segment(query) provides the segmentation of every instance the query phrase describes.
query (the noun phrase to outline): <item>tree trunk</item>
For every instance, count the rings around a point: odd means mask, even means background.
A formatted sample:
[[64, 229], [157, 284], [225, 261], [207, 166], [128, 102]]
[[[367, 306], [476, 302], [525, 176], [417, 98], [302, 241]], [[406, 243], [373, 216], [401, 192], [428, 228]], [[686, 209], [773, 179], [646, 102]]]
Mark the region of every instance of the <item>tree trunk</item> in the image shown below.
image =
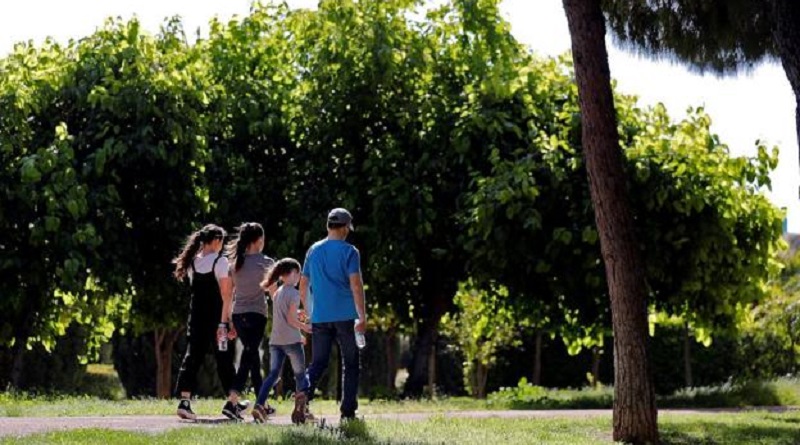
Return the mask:
[[432, 344], [430, 348], [428, 360], [428, 370], [427, 385], [429, 396], [432, 398], [436, 397], [436, 342], [438, 338], [438, 333], [434, 333], [434, 338]]
[[479, 399], [486, 399], [486, 386], [488, 379], [488, 373], [489, 369], [488, 366], [483, 364], [479, 360], [476, 364], [476, 386], [475, 397]]
[[535, 339], [534, 366], [533, 373], [532, 384], [536, 386], [541, 386], [541, 379], [542, 365], [541, 361], [542, 355], [542, 349], [543, 333], [541, 330], [537, 330]]
[[387, 361], [386, 385], [388, 389], [394, 391], [395, 389], [395, 383], [398, 366], [395, 348], [396, 333], [394, 328], [388, 328], [385, 334], [385, 342]]
[[798, 367], [797, 363], [796, 350], [797, 341], [793, 333], [795, 332], [794, 328], [794, 324], [798, 322], [793, 316], [788, 321], [786, 328], [789, 335], [790, 343], [789, 354], [789, 358], [790, 370], [793, 374], [797, 374]]
[[20, 343], [18, 336], [12, 349], [13, 361], [12, 363], [10, 380], [12, 388], [19, 388], [21, 385], [24, 366], [24, 354], [26, 350], [25, 343], [27, 342], [27, 338]]
[[172, 387], [172, 357], [174, 345], [182, 331], [182, 329], [177, 330], [165, 328], [156, 328], [154, 332], [154, 349], [156, 357], [156, 397], [163, 399], [167, 399], [171, 397]]
[[429, 367], [431, 350], [435, 348], [435, 343], [438, 337], [438, 327], [439, 321], [447, 309], [448, 300], [439, 293], [431, 295], [430, 304], [423, 313], [425, 318], [418, 331], [412, 350], [413, 355], [409, 367], [409, 375], [403, 390], [403, 397], [410, 397], [419, 396], [423, 394], [425, 386], [429, 384], [430, 376]]
[[684, 325], [684, 345], [683, 350], [685, 386], [689, 388], [693, 387], [693, 380], [691, 358], [691, 337], [689, 328], [688, 323]]
[[773, 24], [774, 22], [773, 35], [783, 67], [795, 95], [796, 107], [796, 132], [800, 143], [800, 3], [796, 0], [772, 0]]
[[600, 8], [600, 0], [563, 0], [572, 41], [572, 48], [582, 121], [582, 144], [611, 302], [614, 349], [615, 394], [613, 408], [613, 440], [633, 443], [658, 443], [657, 414], [654, 389], [648, 363], [647, 350], [648, 325], [643, 260], [637, 244], [633, 214], [629, 203], [610, 80], [607, 51], [605, 43], [605, 21]]
[[27, 296], [23, 305], [23, 315], [19, 328], [14, 336], [14, 346], [11, 347], [11, 355], [12, 359], [11, 366], [11, 374], [9, 378], [12, 388], [19, 388], [22, 384], [22, 377], [25, 371], [25, 353], [28, 349], [28, 340], [33, 332], [33, 324], [35, 321], [36, 311], [35, 302], [42, 301], [34, 295], [40, 290], [37, 288], [30, 288], [26, 294]]
[[591, 371], [592, 381], [592, 387], [596, 388], [599, 387], [600, 382], [599, 378], [600, 362], [602, 355], [599, 346], [594, 346], [591, 351], [592, 355]]

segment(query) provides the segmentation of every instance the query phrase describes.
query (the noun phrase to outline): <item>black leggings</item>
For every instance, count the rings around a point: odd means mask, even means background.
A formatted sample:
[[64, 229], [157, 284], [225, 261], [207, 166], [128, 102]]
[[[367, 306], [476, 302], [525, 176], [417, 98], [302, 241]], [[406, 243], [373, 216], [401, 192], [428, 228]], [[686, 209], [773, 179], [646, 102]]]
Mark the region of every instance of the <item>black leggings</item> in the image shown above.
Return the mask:
[[232, 318], [237, 334], [243, 345], [238, 371], [235, 376], [231, 389], [239, 394], [244, 391], [248, 375], [250, 375], [252, 384], [257, 392], [262, 384], [261, 361], [259, 349], [264, 336], [266, 324], [266, 317], [260, 313], [248, 312], [250, 313], [233, 314]]
[[233, 362], [235, 349], [230, 345], [227, 351], [219, 351], [217, 347], [216, 334], [219, 321], [219, 311], [203, 310], [194, 310], [190, 316], [187, 334], [187, 347], [177, 380], [177, 393], [185, 392], [194, 393], [196, 386], [196, 379], [197, 373], [204, 360], [210, 346], [215, 354], [218, 375], [224, 391], [228, 391], [232, 385], [235, 371]]

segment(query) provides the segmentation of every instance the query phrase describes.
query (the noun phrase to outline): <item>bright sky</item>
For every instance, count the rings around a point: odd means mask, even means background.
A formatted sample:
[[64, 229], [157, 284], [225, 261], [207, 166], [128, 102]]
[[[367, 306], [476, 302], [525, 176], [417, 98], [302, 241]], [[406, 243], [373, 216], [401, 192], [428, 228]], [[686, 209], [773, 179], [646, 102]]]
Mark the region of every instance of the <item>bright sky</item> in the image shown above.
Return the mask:
[[[609, 41], [611, 72], [623, 92], [638, 95], [644, 104], [664, 103], [673, 118], [681, 118], [689, 106], [703, 106], [713, 119], [713, 129], [736, 155], [752, 155], [755, 151], [755, 141], [759, 139], [781, 147], [780, 163], [773, 175], [773, 190], [770, 196], [775, 204], [789, 208], [789, 231], [800, 232], [800, 169], [794, 117], [794, 97], [781, 67], [776, 64], [766, 64], [746, 75], [722, 79], [694, 74], [679, 66], [642, 59], [619, 50]], [[138, 17], [146, 29], [156, 31], [166, 16], [181, 15], [188, 35], [199, 29], [206, 32], [208, 19], [216, 15], [223, 19], [248, 13], [251, 0], [28, 0], [0, 2], [0, 56], [9, 52], [15, 42], [31, 39], [39, 43], [49, 35], [61, 42], [91, 34], [108, 16]], [[558, 55], [570, 49], [570, 40], [561, 0], [503, 0], [502, 9], [517, 39], [544, 55]], [[315, 7], [317, 0], [287, 0], [291, 7]]]

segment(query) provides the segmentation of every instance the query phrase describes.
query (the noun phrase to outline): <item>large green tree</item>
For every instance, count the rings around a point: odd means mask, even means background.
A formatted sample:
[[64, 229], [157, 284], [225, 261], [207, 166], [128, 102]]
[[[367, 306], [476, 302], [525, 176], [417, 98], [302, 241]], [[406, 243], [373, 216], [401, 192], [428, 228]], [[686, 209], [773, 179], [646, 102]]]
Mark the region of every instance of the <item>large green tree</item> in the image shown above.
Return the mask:
[[[511, 110], [485, 136], [488, 145], [512, 145], [520, 148], [505, 152], [495, 149], [490, 158], [493, 166], [490, 174], [476, 174], [465, 211], [466, 243], [471, 255], [470, 274], [484, 281], [496, 280], [509, 287], [520, 316], [548, 322], [550, 331], [563, 337], [573, 352], [592, 344], [608, 325], [606, 310], [607, 292], [580, 146], [576, 88], [566, 61], [532, 60], [520, 69], [507, 94], [518, 101], [506, 100], [504, 110]], [[672, 122], [663, 107], [639, 108], [634, 98], [617, 94], [615, 100], [633, 212], [638, 224], [639, 245], [647, 260], [646, 275], [652, 310], [686, 318], [698, 330], [709, 332], [728, 329], [746, 307], [761, 300], [776, 263], [771, 259], [780, 244], [780, 213], [760, 191], [770, 185], [769, 172], [775, 167], [778, 153], [760, 146], [752, 159], [731, 157], [726, 146], [710, 131], [710, 118], [699, 109], [681, 122]], [[519, 138], [520, 128], [529, 137]]]
[[793, 0], [666, 0], [657, 2], [642, 0], [603, 0], [603, 8], [607, 16], [609, 29], [623, 45], [645, 55], [676, 60], [686, 64], [694, 69], [728, 75], [748, 70], [765, 60], [780, 59], [796, 99], [796, 130], [800, 141], [800, 3]]
[[72, 82], [76, 87], [65, 91], [62, 96], [71, 106], [64, 118], [76, 131], [76, 141], [81, 148], [83, 167], [92, 189], [108, 192], [94, 200], [94, 217], [104, 244], [103, 256], [107, 266], [98, 273], [121, 288], [128, 286], [135, 292], [132, 302], [131, 319], [137, 332], [152, 333], [157, 362], [156, 393], [163, 398], [170, 395], [172, 347], [185, 321], [187, 302], [184, 289], [171, 277], [171, 260], [185, 237], [201, 220], [207, 208], [204, 198], [208, 193], [202, 173], [208, 160], [205, 128], [208, 117], [206, 110], [214, 92], [208, 79], [202, 54], [187, 46], [178, 21], [169, 21], [155, 37], [142, 33], [138, 21], [111, 22], [77, 45]]
[[[183, 290], [170, 276], [170, 262], [182, 240], [205, 212], [207, 192], [201, 175], [207, 161], [205, 132], [206, 108], [212, 93], [200, 53], [187, 46], [178, 22], [169, 21], [157, 37], [141, 33], [138, 21], [127, 22], [111, 21], [90, 36], [63, 49], [50, 44], [38, 50], [24, 46], [3, 62], [11, 74], [22, 70], [20, 76], [4, 76], [4, 116], [3, 145], [12, 157], [5, 165], [14, 170], [7, 178], [21, 178], [3, 201], [5, 220], [23, 231], [12, 251], [19, 259], [9, 256], [5, 272], [14, 273], [3, 283], [22, 282], [28, 294], [23, 299], [20, 290], [10, 291], [5, 301], [17, 308], [9, 322], [20, 323], [15, 344], [47, 334], [52, 314], [69, 309], [58, 321], [65, 326], [73, 320], [89, 323], [92, 319], [70, 301], [101, 307], [106, 312], [127, 307], [110, 303], [123, 294], [132, 305], [129, 316], [139, 332], [152, 332], [159, 361], [158, 394], [169, 395], [171, 349], [187, 306]], [[40, 258], [26, 252], [51, 252]], [[28, 93], [18, 85], [30, 85]]]
[[[357, 218], [356, 242], [363, 246], [362, 255], [368, 285], [378, 290], [372, 298], [416, 328], [407, 393], [419, 394], [428, 382], [430, 357], [435, 351], [439, 319], [450, 308], [458, 281], [465, 278], [465, 255], [456, 213], [473, 171], [488, 168], [488, 147], [470, 134], [480, 132], [485, 123], [474, 112], [492, 101], [494, 89], [502, 87], [518, 50], [505, 27], [497, 28], [498, 16], [495, 2], [454, 2], [429, 12], [423, 21], [410, 20], [409, 13], [416, 4], [407, 1], [369, 2], [323, 2], [318, 13], [308, 17], [297, 52], [303, 55], [298, 61], [300, 81], [295, 94], [298, 100], [289, 113], [291, 135], [300, 149], [296, 172], [289, 185], [294, 215], [314, 233], [321, 233], [323, 209], [338, 204], [349, 206]], [[313, 224], [301, 220], [313, 216]]]
[[96, 272], [104, 267], [97, 227], [91, 215], [94, 198], [105, 191], [94, 191], [84, 176], [79, 145], [63, 114], [72, 107], [63, 97], [63, 91], [72, 87], [71, 77], [75, 69], [67, 62], [73, 51], [48, 41], [40, 48], [19, 44], [11, 54], [0, 62], [0, 106], [3, 110], [0, 121], [0, 230], [7, 235], [0, 244], [0, 294], [0, 309], [4, 314], [0, 323], [0, 384], [17, 384], [24, 369], [25, 351], [35, 343], [49, 350], [73, 322], [87, 326], [95, 338], [109, 337], [113, 328], [110, 318], [125, 310], [126, 305], [109, 298], [107, 283], [98, 283]]

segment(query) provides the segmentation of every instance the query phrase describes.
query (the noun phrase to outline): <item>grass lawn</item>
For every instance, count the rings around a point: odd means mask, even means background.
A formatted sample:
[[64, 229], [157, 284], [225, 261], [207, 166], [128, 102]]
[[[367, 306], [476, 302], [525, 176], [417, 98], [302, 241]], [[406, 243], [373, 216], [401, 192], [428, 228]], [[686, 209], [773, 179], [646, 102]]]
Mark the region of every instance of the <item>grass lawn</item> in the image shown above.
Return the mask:
[[[155, 415], [175, 415], [178, 400], [139, 399], [113, 401], [87, 397], [35, 397], [19, 396], [0, 393], [0, 417], [24, 417], [83, 416]], [[408, 412], [432, 412], [499, 409], [505, 409], [509, 407], [489, 404], [485, 401], [468, 398], [448, 398], [439, 400], [399, 401], [370, 400], [360, 400], [359, 413], [366, 414]], [[192, 408], [199, 415], [219, 415], [225, 400], [219, 399], [197, 399], [192, 402]], [[330, 415], [338, 414], [338, 407], [334, 401], [321, 400], [314, 402], [313, 409], [315, 413]], [[276, 407], [279, 414], [289, 414], [293, 406], [293, 400], [280, 401], [270, 400], [270, 404]], [[248, 398], [252, 401], [256, 398], [251, 394]]]
[[[573, 445], [611, 443], [610, 430], [610, 418], [578, 419], [449, 419], [442, 416], [435, 416], [427, 421], [405, 422], [382, 420], [362, 423], [340, 430], [322, 430], [310, 425], [301, 427], [246, 424], [182, 428], [159, 434], [136, 433], [93, 429], [43, 434], [25, 437], [25, 443], [85, 444], [89, 443], [118, 444], [240, 443], [245, 444], [390, 444], [567, 444]], [[661, 416], [660, 421], [663, 443], [676, 445], [713, 444], [800, 444], [800, 411], [783, 413], [752, 412], [731, 414], [666, 414]], [[19, 439], [7, 439], [4, 443], [11, 443]]]

